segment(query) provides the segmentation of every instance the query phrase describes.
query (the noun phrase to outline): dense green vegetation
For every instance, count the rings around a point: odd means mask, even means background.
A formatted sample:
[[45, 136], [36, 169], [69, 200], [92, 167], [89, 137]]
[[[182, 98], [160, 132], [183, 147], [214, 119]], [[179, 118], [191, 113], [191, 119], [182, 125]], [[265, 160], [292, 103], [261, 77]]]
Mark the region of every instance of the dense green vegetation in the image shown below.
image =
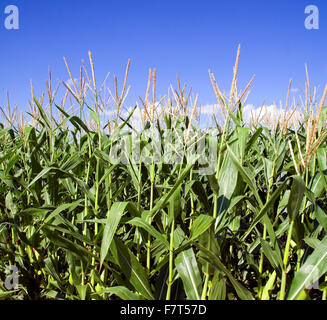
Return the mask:
[[[113, 97], [117, 110], [117, 117], [105, 126], [100, 118], [102, 104], [96, 86], [93, 63], [91, 58], [92, 74], [89, 86], [95, 98], [92, 107], [84, 97], [83, 80], [79, 91], [74, 82], [67, 92], [75, 98], [79, 106], [79, 116], [69, 114], [63, 107], [55, 104], [49, 83], [49, 106], [43, 107], [43, 98], [32, 102], [34, 124], [14, 121], [12, 115], [7, 113], [7, 124], [0, 127], [0, 298], [11, 299], [225, 299], [327, 299], [325, 276], [327, 269], [327, 150], [325, 124], [327, 108], [323, 106], [326, 90], [314, 113], [315, 102], [308, 99], [308, 107], [300, 123], [288, 124], [285, 118], [269, 128], [259, 124], [245, 125], [242, 113], [243, 103], [241, 97], [234, 97], [236, 82], [236, 68], [229, 102], [220, 92], [211, 73], [211, 78], [220, 105], [225, 113], [223, 125], [217, 125], [211, 130], [201, 130], [196, 121], [196, 98], [192, 108], [188, 108], [188, 98], [183, 88], [175, 92], [175, 106], [168, 102], [161, 113], [155, 118], [155, 104], [149, 102], [150, 75], [143, 111], [144, 119], [143, 130], [133, 130], [129, 117], [123, 117], [119, 113], [124, 101], [126, 79], [120, 96], [116, 93]], [[6, 289], [4, 281], [8, 275], [5, 270], [8, 265], [15, 265], [19, 271], [19, 286], [10, 290]], [[168, 132], [174, 132], [179, 148], [166, 142]], [[214, 167], [213, 172], [205, 170], [204, 159]], [[138, 146], [141, 155], [133, 162], [133, 155]], [[121, 157], [119, 162], [112, 154], [117, 151]], [[159, 158], [155, 157], [155, 146], [159, 146]], [[191, 149], [201, 141], [203, 148]], [[93, 126], [86, 121], [87, 116], [93, 120]], [[55, 110], [59, 112], [59, 117], [53, 116]]]

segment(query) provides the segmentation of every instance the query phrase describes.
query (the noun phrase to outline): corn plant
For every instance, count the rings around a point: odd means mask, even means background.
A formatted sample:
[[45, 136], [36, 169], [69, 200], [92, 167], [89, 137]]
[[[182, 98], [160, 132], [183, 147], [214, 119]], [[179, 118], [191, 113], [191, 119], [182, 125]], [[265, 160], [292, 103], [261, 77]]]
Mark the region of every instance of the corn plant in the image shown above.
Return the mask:
[[[14, 299], [175, 300], [179, 299], [212, 300], [326, 299], [327, 243], [327, 162], [325, 89], [321, 98], [311, 97], [308, 78], [305, 103], [301, 121], [293, 121], [286, 100], [284, 117], [275, 121], [252, 119], [251, 123], [245, 123], [243, 110], [251, 80], [242, 93], [237, 93], [236, 83], [239, 55], [238, 51], [229, 97], [222, 94], [211, 71], [209, 73], [222, 118], [222, 124], [215, 118], [214, 125], [207, 130], [200, 126], [198, 96], [193, 99], [177, 78], [178, 90], [171, 90], [173, 97], [156, 101], [156, 70], [150, 70], [145, 98], [140, 98], [141, 105], [124, 112], [130, 61], [127, 66], [121, 91], [118, 95], [118, 82], [115, 76], [113, 93], [106, 86], [107, 77], [100, 88], [96, 81], [94, 63], [90, 53], [91, 75], [83, 62], [78, 84], [65, 61], [72, 84], [62, 83], [67, 92], [60, 101], [52, 90], [50, 68], [47, 88], [48, 104], [44, 94], [37, 100], [31, 83], [30, 112], [19, 116], [16, 109], [12, 112], [7, 95], [7, 111], [2, 106], [3, 122], [0, 127], [0, 299]], [[19, 272], [19, 284], [9, 288], [5, 281], [8, 276], [8, 266], [16, 266]], [[105, 122], [102, 117], [110, 102], [114, 110], [113, 117]], [[133, 125], [133, 116], [138, 111], [141, 115], [141, 130]]]

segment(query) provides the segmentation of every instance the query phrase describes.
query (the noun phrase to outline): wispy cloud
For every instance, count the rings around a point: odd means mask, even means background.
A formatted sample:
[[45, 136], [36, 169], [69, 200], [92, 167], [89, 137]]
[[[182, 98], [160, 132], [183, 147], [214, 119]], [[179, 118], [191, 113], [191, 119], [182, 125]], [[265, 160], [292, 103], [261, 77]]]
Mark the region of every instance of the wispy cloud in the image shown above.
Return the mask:
[[[67, 85], [71, 88], [75, 87], [74, 86], [73, 82], [71, 78], [69, 78], [69, 79], [65, 81], [66, 85]], [[76, 78], [74, 78], [74, 81], [77, 86], [79, 80]]]
[[[291, 108], [285, 113], [284, 109], [278, 107], [274, 104], [257, 107], [251, 104], [247, 104], [243, 109], [243, 117], [245, 124], [249, 125], [252, 123], [259, 123], [263, 125], [271, 125], [277, 122], [278, 120], [283, 121], [286, 119], [291, 124], [298, 122], [302, 119], [302, 115], [300, 111]], [[212, 116], [215, 116], [218, 121], [223, 119], [220, 108], [217, 104], [207, 104], [202, 106], [200, 110], [201, 126], [205, 126], [212, 123]], [[142, 114], [143, 110], [138, 107], [134, 112], [129, 122], [132, 127], [138, 131], [142, 129], [142, 120], [143, 116]], [[116, 119], [117, 114], [116, 109], [103, 110], [102, 116], [109, 119]], [[121, 111], [120, 116], [121, 118], [125, 119], [129, 116], [133, 109], [134, 108], [130, 107]]]
[[211, 116], [217, 114], [220, 110], [219, 111], [219, 106], [216, 104], [206, 104], [208, 105], [203, 105], [201, 108], [201, 113], [200, 111], [201, 116]]
[[270, 105], [265, 105], [261, 107], [255, 108], [255, 106], [249, 104], [244, 107], [243, 112], [244, 121], [248, 123], [253, 121], [259, 123], [264, 123], [266, 122], [273, 123], [279, 120], [283, 121], [285, 117], [290, 123], [297, 122], [301, 120], [302, 116], [301, 112], [290, 108], [285, 114], [285, 109], [279, 108], [274, 104]]
[[[129, 121], [129, 123], [134, 129], [139, 130], [142, 128], [142, 113], [140, 109], [136, 107], [136, 109], [131, 117]], [[116, 108], [112, 107], [114, 108], [108, 110], [104, 110], [100, 113], [100, 117], [109, 120], [116, 119], [117, 117], [117, 112]], [[134, 108], [132, 107], [131, 107], [121, 111], [119, 115], [122, 119], [127, 119], [129, 115], [130, 115]]]
[[[274, 104], [257, 107], [251, 104], [247, 104], [243, 109], [243, 118], [245, 123], [249, 124], [252, 122], [258, 122], [263, 124], [266, 122], [276, 122], [279, 118], [282, 122], [285, 118], [292, 123], [300, 120], [302, 116], [301, 112], [298, 111], [291, 108], [285, 113], [285, 109], [279, 108]], [[205, 118], [207, 121], [211, 116], [215, 115], [218, 120], [221, 116], [221, 110], [217, 104], [208, 104], [201, 107], [201, 118]]]

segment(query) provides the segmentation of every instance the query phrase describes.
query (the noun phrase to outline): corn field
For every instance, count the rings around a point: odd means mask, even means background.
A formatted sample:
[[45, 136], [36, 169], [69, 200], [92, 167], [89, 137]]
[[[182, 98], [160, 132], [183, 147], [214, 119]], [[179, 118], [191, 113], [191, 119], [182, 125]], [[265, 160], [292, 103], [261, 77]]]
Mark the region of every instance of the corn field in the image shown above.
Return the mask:
[[[230, 93], [226, 95], [221, 92], [211, 70], [209, 75], [217, 100], [217, 112], [221, 117], [214, 117], [213, 125], [205, 129], [200, 125], [198, 99], [178, 83], [177, 90], [171, 89], [172, 96], [156, 101], [156, 70], [150, 70], [145, 95], [135, 107], [126, 111], [127, 84], [130, 61], [127, 65], [124, 81], [118, 91], [118, 79], [114, 77], [114, 90], [107, 89], [107, 77], [100, 87], [96, 81], [94, 64], [91, 53], [89, 71], [83, 62], [79, 79], [74, 78], [65, 59], [70, 81], [60, 85], [66, 91], [61, 100], [57, 98], [58, 87], [53, 91], [50, 68], [45, 94], [36, 99], [32, 82], [30, 112], [19, 114], [11, 105], [7, 95], [7, 106], [1, 106], [2, 122], [0, 129], [0, 299], [141, 300], [290, 300], [300, 299], [327, 300], [327, 143], [325, 98], [327, 93], [327, 86], [319, 99], [316, 90], [312, 95], [308, 76], [302, 105], [289, 106], [290, 84], [282, 116], [274, 120], [265, 115], [245, 123], [243, 110], [253, 78], [242, 92], [237, 91], [238, 50]], [[7, 266], [14, 266], [18, 269], [17, 284], [9, 288], [5, 280], [11, 273]], [[135, 127], [132, 120], [134, 113], [140, 114], [140, 128]], [[102, 115], [109, 109], [114, 111], [109, 119], [103, 120]], [[300, 112], [302, 118], [294, 120], [294, 112]]]

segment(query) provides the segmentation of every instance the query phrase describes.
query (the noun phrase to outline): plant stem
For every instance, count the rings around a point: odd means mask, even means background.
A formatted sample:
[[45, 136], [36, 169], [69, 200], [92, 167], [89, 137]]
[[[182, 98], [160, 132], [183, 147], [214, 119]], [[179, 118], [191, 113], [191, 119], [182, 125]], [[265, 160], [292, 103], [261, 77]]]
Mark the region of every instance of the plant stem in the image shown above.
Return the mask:
[[287, 267], [289, 254], [290, 244], [292, 236], [292, 232], [294, 223], [294, 221], [292, 220], [289, 227], [286, 245], [285, 247], [283, 263], [283, 269], [281, 285], [280, 296], [280, 300], [284, 300], [285, 296], [286, 283], [287, 271]]
[[174, 255], [174, 234], [175, 222], [173, 218], [171, 229], [170, 240], [169, 259], [169, 273], [168, 286], [167, 291], [166, 300], [170, 300], [171, 296], [171, 289], [173, 281], [173, 273]]
[[[149, 275], [151, 270], [150, 270], [151, 252], [151, 235], [149, 234], [148, 233], [147, 251], [147, 271]], [[153, 195], [154, 181], [151, 181], [150, 196], [150, 211], [152, 211], [153, 205]], [[149, 221], [150, 226], [152, 222], [152, 218], [150, 215], [149, 220]]]

